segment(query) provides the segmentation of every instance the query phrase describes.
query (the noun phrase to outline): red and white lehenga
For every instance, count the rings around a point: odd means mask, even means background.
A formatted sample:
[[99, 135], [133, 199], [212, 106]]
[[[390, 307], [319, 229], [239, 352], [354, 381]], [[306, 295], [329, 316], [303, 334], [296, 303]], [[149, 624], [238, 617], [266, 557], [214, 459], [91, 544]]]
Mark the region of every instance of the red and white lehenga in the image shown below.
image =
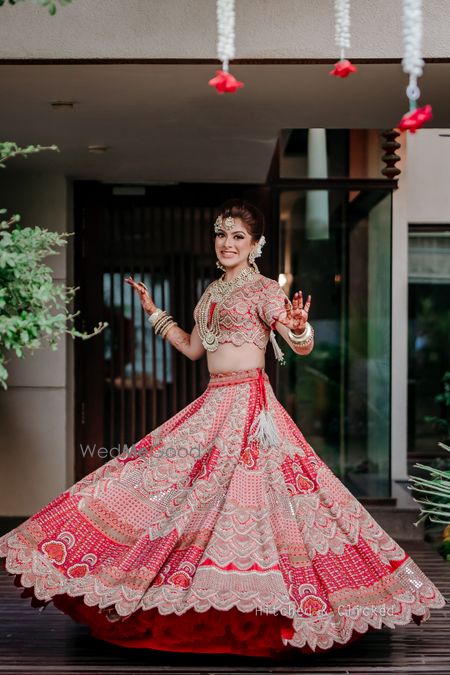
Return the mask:
[[[136, 452], [117, 456], [72, 486], [20, 525], [0, 538], [0, 555], [6, 557], [5, 567], [34, 607], [50, 603], [89, 627], [93, 636], [123, 646], [175, 651], [228, 653], [273, 657], [284, 651], [319, 652], [346, 645], [369, 630], [427, 620], [430, 610], [446, 604], [443, 595], [404, 550], [389, 536], [314, 451], [276, 397], [264, 369], [255, 368], [211, 375], [205, 392], [134, 445]], [[285, 293], [275, 281], [261, 275], [255, 280], [235, 290], [220, 308], [221, 338], [241, 345], [246, 339], [265, 348], [274, 314], [284, 308]], [[199, 302], [193, 312], [197, 322]]]

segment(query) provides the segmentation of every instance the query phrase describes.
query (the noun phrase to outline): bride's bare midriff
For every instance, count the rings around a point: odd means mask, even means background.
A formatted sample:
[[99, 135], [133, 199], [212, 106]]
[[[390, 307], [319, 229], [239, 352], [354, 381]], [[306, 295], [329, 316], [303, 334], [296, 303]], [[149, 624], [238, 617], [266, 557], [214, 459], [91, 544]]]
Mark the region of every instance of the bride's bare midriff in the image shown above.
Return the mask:
[[212, 352], [207, 351], [207, 357], [208, 371], [211, 373], [224, 372], [256, 368], [265, 366], [265, 349], [261, 349], [252, 343], [246, 343], [238, 347], [232, 343], [220, 343], [216, 351]]

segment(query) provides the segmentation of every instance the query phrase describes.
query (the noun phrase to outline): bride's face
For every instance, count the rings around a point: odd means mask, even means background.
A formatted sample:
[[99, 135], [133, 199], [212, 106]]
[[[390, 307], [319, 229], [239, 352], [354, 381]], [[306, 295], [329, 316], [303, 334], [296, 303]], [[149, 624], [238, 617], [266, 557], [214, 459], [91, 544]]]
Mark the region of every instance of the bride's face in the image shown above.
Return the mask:
[[231, 230], [226, 229], [222, 224], [219, 231], [215, 236], [215, 251], [218, 259], [224, 267], [230, 268], [247, 263], [248, 256], [256, 244], [252, 242], [252, 238], [241, 219], [234, 217], [235, 224]]

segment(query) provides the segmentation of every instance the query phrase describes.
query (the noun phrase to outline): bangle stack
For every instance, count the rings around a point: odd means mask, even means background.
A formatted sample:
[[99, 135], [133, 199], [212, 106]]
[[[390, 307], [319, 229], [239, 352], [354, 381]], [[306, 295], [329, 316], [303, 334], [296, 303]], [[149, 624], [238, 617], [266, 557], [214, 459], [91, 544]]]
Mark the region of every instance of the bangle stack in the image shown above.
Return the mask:
[[288, 329], [288, 336], [291, 341], [294, 345], [303, 347], [308, 346], [313, 343], [314, 335], [314, 328], [307, 321], [304, 330], [301, 334], [296, 334], [291, 331], [291, 329]]
[[168, 315], [166, 311], [159, 308], [149, 316], [149, 321], [153, 327], [155, 334], [160, 334], [164, 339], [170, 327], [178, 325], [171, 315]]

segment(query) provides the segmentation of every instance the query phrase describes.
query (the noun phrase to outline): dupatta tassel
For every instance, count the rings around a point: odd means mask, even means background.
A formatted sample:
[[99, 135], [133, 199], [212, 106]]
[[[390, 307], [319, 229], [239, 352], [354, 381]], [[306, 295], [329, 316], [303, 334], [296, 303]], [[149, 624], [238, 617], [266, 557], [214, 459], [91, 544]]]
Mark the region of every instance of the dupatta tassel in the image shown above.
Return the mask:
[[280, 365], [285, 365], [284, 354], [277, 342], [275, 336], [274, 330], [272, 328], [270, 331], [270, 340], [272, 344], [274, 352], [275, 358], [282, 364]]
[[275, 446], [281, 441], [276, 423], [272, 413], [268, 409], [263, 375], [260, 369], [259, 376], [259, 384], [262, 401], [261, 409], [253, 421], [250, 429], [249, 440], [255, 440], [259, 443], [261, 447], [268, 448]]

